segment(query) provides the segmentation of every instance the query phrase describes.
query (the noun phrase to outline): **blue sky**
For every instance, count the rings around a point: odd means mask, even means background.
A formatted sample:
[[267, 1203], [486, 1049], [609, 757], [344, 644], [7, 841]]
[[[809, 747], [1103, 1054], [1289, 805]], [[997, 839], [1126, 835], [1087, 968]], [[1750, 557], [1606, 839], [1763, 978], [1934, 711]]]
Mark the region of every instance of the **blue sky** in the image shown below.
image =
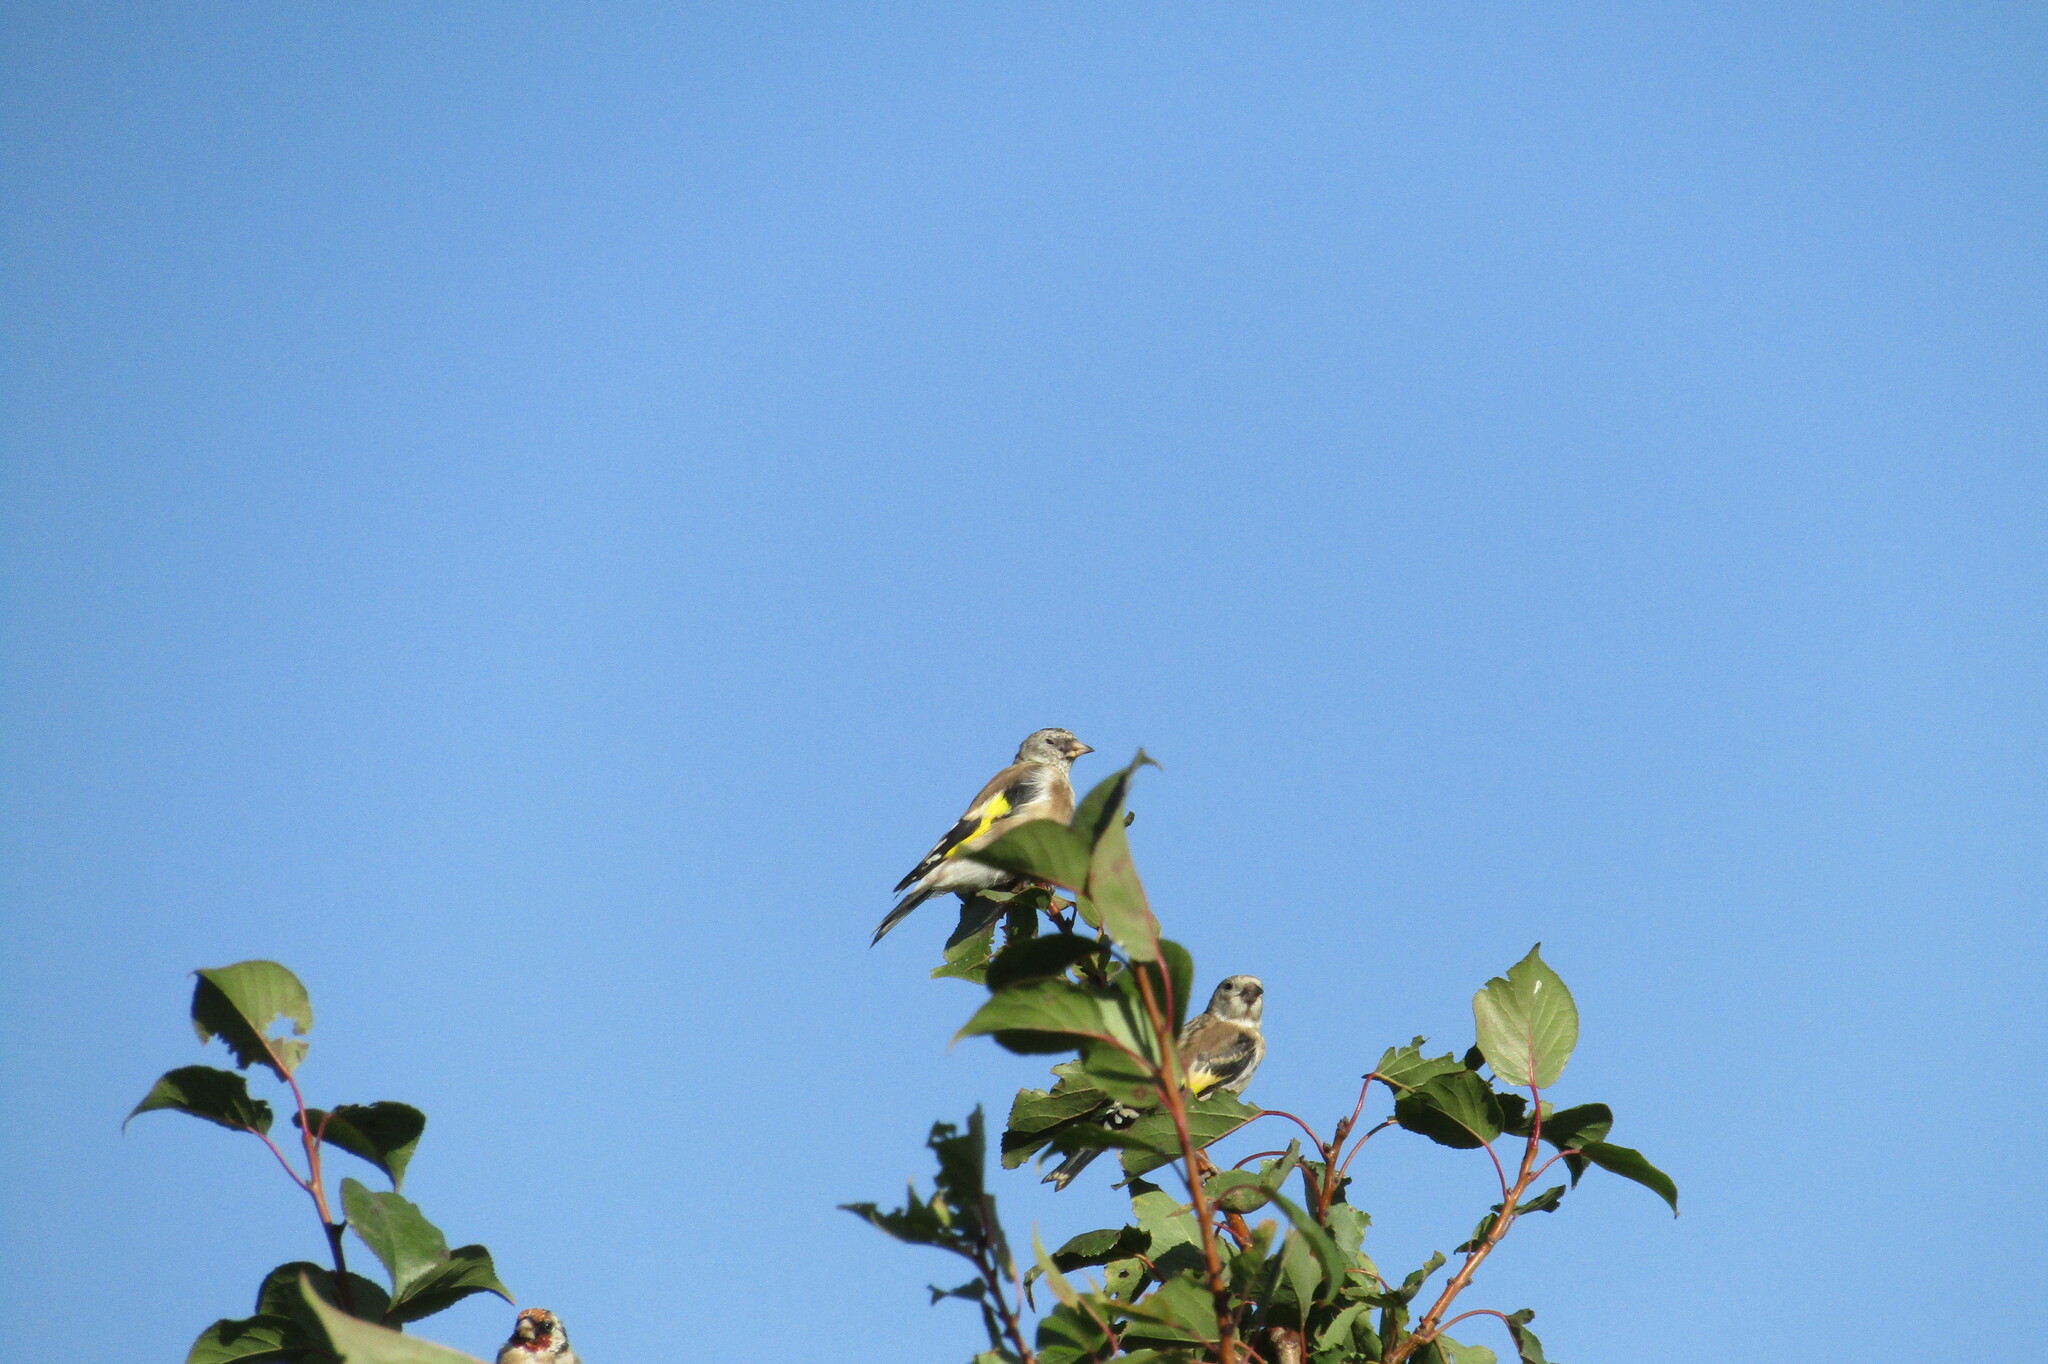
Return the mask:
[[[1419, 1032], [1464, 1047], [1471, 991], [1537, 942], [1578, 995], [1585, 1030], [1558, 1098], [1599, 1101], [1684, 1190], [1679, 1221], [1638, 1187], [1599, 1177], [1515, 1232], [1466, 1305], [1533, 1308], [1558, 1358], [1872, 1360], [1937, 1338], [1946, 1357], [2039, 1354], [2039, 1283], [2023, 1235], [2048, 1212], [2039, 1162], [2042, 926], [2044, 39], [2037, 5], [8, 6], [5, 38], [6, 376], [5, 1285], [51, 1361], [176, 1358], [206, 1321], [241, 1312], [270, 1265], [319, 1252], [311, 1216], [255, 1143], [166, 1114], [119, 1124], [159, 1071], [207, 1059], [183, 1021], [192, 967], [272, 956], [303, 975], [319, 1015], [304, 1076], [317, 1101], [411, 1100], [432, 1117], [406, 1188], [457, 1241], [485, 1241], [520, 1299], [560, 1310], [587, 1359], [788, 1358], [809, 1338], [849, 1360], [966, 1359], [980, 1335], [971, 1311], [923, 1295], [958, 1271], [832, 1210], [927, 1176], [924, 1129], [1041, 1077], [1043, 1064], [948, 1040], [976, 991], [926, 979], [949, 915], [928, 908], [870, 952], [891, 886], [1030, 728], [1065, 724], [1098, 748], [1081, 779], [1146, 746], [1133, 839], [1157, 908], [1202, 971], [1264, 977], [1272, 1051], [1248, 1098], [1334, 1117], [1379, 1049]], [[1482, 1160], [1389, 1136], [1359, 1162], [1380, 1265], [1403, 1270], [1463, 1238], [1490, 1198]], [[1106, 1177], [1054, 1199], [1022, 1172], [998, 1183], [1013, 1230], [1054, 1240], [1117, 1217]], [[482, 1353], [513, 1314], [490, 1299], [427, 1322], [424, 1334]]]

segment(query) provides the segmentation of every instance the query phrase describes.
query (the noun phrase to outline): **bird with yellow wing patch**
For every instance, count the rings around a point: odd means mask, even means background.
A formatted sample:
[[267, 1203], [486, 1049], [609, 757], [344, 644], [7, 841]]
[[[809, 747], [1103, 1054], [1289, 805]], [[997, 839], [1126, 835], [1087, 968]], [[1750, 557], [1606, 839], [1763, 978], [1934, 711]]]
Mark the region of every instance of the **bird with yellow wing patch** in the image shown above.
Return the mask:
[[1011, 874], [972, 860], [972, 852], [992, 844], [1011, 828], [1038, 819], [1071, 820], [1076, 805], [1070, 775], [1073, 760], [1094, 750], [1063, 728], [1038, 729], [1024, 740], [1012, 765], [999, 772], [980, 791], [956, 823], [895, 889], [908, 892], [874, 930], [871, 946], [927, 899], [952, 891], [965, 899], [977, 892], [1007, 886], [1015, 880]]
[[[1250, 975], [1233, 975], [1218, 983], [1206, 1011], [1187, 1021], [1179, 1032], [1176, 1049], [1182, 1066], [1184, 1092], [1197, 1099], [1219, 1091], [1241, 1095], [1261, 1062], [1267, 1048], [1261, 1030], [1264, 991], [1261, 981]], [[1102, 1147], [1075, 1152], [1043, 1179], [1061, 1191], [1102, 1152]], [[1142, 1115], [1138, 1110], [1117, 1102], [1098, 1117], [1087, 1119], [1117, 1131], [1127, 1128]]]

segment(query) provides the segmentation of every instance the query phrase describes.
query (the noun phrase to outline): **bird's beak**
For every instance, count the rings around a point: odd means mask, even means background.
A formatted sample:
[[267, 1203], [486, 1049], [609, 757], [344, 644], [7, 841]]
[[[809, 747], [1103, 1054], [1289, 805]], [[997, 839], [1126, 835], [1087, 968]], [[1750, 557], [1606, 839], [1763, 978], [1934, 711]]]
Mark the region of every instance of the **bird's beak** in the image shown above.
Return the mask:
[[1075, 739], [1070, 755], [1075, 758], [1096, 751], [1091, 747]]

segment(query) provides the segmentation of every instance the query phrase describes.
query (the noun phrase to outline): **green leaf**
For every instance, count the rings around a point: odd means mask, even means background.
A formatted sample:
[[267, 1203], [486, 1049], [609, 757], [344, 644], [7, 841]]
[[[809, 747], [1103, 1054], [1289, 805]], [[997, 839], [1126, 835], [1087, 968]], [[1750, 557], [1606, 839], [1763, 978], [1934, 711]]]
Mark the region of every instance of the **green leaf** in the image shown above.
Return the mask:
[[511, 1302], [514, 1298], [497, 1278], [489, 1253], [482, 1246], [464, 1246], [450, 1253], [442, 1233], [422, 1216], [417, 1206], [395, 1193], [376, 1193], [352, 1178], [341, 1181], [343, 1203], [350, 1226], [387, 1269], [394, 1286], [384, 1320], [394, 1324], [420, 1319], [477, 1292], [492, 1292]]
[[[1541, 1138], [1563, 1151], [1568, 1151], [1587, 1143], [1604, 1141], [1612, 1128], [1613, 1116], [1607, 1105], [1595, 1103], [1574, 1106], [1544, 1116]], [[1575, 1185], [1588, 1165], [1583, 1156], [1567, 1154], [1564, 1158]]]
[[1512, 1338], [1516, 1346], [1520, 1364], [1549, 1364], [1540, 1342], [1527, 1324], [1535, 1314], [1533, 1310], [1524, 1308], [1507, 1315], [1506, 1320]]
[[1586, 1159], [1596, 1166], [1638, 1183], [1658, 1194], [1670, 1205], [1675, 1217], [1678, 1213], [1678, 1190], [1670, 1177], [1652, 1165], [1636, 1150], [1603, 1142], [1588, 1142], [1579, 1148]]
[[[329, 1303], [341, 1307], [332, 1270], [310, 1262], [299, 1261], [279, 1266], [267, 1275], [259, 1289], [256, 1309], [258, 1314], [295, 1317], [308, 1329], [316, 1329], [317, 1320], [305, 1306], [301, 1285], [302, 1278]], [[352, 1272], [347, 1277], [353, 1315], [365, 1320], [381, 1321], [389, 1304], [389, 1298], [383, 1286]]]
[[1150, 1242], [1150, 1235], [1139, 1227], [1125, 1226], [1085, 1232], [1071, 1238], [1052, 1254], [1052, 1261], [1060, 1270], [1069, 1271], [1108, 1264], [1112, 1261], [1131, 1257], [1146, 1252]]
[[886, 1212], [871, 1201], [838, 1205], [840, 1209], [856, 1215], [890, 1236], [907, 1243], [955, 1249], [955, 1239], [950, 1233], [950, 1228], [931, 1207], [922, 1200], [913, 1184], [908, 1188], [905, 1208]]
[[[1262, 1111], [1225, 1092], [1218, 1091], [1202, 1098], [1186, 1100], [1186, 1120], [1191, 1140], [1197, 1149], [1204, 1149], [1232, 1133], [1257, 1116]], [[1163, 1110], [1146, 1114], [1133, 1125], [1130, 1132], [1142, 1139], [1149, 1150], [1129, 1150], [1122, 1158], [1124, 1173], [1130, 1176], [1141, 1175], [1177, 1159], [1180, 1151], [1178, 1136], [1170, 1115]], [[1169, 1151], [1170, 1155], [1152, 1154]]]
[[1372, 1308], [1370, 1304], [1361, 1302], [1346, 1307], [1319, 1330], [1314, 1339], [1315, 1359], [1349, 1360], [1363, 1353], [1369, 1358], [1377, 1357], [1381, 1352], [1378, 1337], [1371, 1330], [1368, 1318]]
[[1125, 1045], [1142, 1057], [1156, 1055], [1148, 1021], [1134, 1014], [1128, 1000], [1116, 989], [1090, 989], [1055, 979], [1022, 984], [999, 992], [981, 1006], [954, 1038], [991, 1034], [1006, 1049], [1024, 1054], [1049, 1053], [1077, 1050], [1088, 1040]]
[[1486, 1145], [1500, 1135], [1500, 1114], [1495, 1095], [1480, 1077], [1462, 1069], [1452, 1074], [1435, 1076], [1416, 1089], [1398, 1096], [1394, 1114], [1400, 1125], [1444, 1145], [1460, 1149], [1473, 1149]]
[[1555, 1085], [1577, 1044], [1579, 1025], [1577, 1010], [1568, 989], [1554, 971], [1541, 960], [1539, 944], [1503, 978], [1492, 978], [1474, 997], [1473, 1006], [1479, 1045], [1495, 1075], [1509, 1086], [1545, 1088]]
[[1239, 1170], [1220, 1171], [1205, 1183], [1205, 1191], [1213, 1203], [1227, 1211], [1242, 1214], [1253, 1212], [1270, 1202], [1271, 1190], [1257, 1173]]
[[[368, 1105], [341, 1105], [330, 1113], [317, 1109], [307, 1110], [307, 1121], [324, 1142], [362, 1158], [383, 1171], [392, 1182], [394, 1191], [402, 1186], [402, 1180], [427, 1121], [422, 1111], [402, 1103], [382, 1101]], [[298, 1113], [291, 1116], [295, 1126], [301, 1125]]]
[[124, 1120], [123, 1129], [133, 1117], [145, 1112], [163, 1110], [182, 1112], [233, 1130], [268, 1133], [274, 1117], [269, 1103], [250, 1097], [243, 1074], [205, 1066], [185, 1066], [166, 1072]]
[[931, 979], [958, 978], [977, 984], [984, 983], [986, 967], [992, 953], [996, 922], [990, 919], [979, 931], [963, 936], [956, 935], [946, 946], [943, 963], [930, 972]]
[[1123, 826], [1128, 824], [1128, 819], [1118, 819], [1124, 810], [1130, 784], [1138, 770], [1144, 766], [1159, 766], [1140, 749], [1130, 764], [1100, 781], [1088, 792], [1076, 809], [1071, 826], [1091, 850], [1113, 822]]
[[1566, 1191], [1566, 1186], [1561, 1184], [1546, 1189], [1534, 1196], [1518, 1204], [1515, 1210], [1518, 1216], [1532, 1213], [1553, 1211], [1560, 1203]]
[[1363, 1210], [1347, 1203], [1338, 1202], [1332, 1204], [1326, 1211], [1326, 1222], [1333, 1238], [1342, 1249], [1355, 1252], [1360, 1250], [1364, 1235], [1371, 1222], [1370, 1215]]
[[329, 1306], [309, 1288], [305, 1292], [306, 1301], [316, 1315], [327, 1338], [329, 1349], [344, 1364], [482, 1364], [471, 1356], [379, 1326], [357, 1320]]
[[1446, 1257], [1440, 1252], [1434, 1252], [1425, 1264], [1409, 1274], [1404, 1280], [1402, 1286], [1395, 1295], [1405, 1302], [1411, 1302], [1415, 1296], [1432, 1275], [1446, 1263]]
[[1323, 1280], [1332, 1286], [1332, 1292], [1345, 1282], [1345, 1272], [1350, 1266], [1348, 1257], [1335, 1243], [1324, 1228], [1303, 1208], [1278, 1191], [1273, 1191], [1271, 1200], [1287, 1217], [1294, 1227], [1306, 1240], [1323, 1272]]
[[1205, 1282], [1197, 1271], [1187, 1270], [1164, 1279], [1155, 1290], [1134, 1304], [1119, 1305], [1125, 1311], [1141, 1314], [1152, 1322], [1170, 1328], [1170, 1333], [1162, 1337], [1157, 1331], [1136, 1326], [1123, 1334], [1129, 1337], [1172, 1343], [1176, 1338], [1209, 1341], [1217, 1340], [1218, 1332], [1213, 1299]]
[[1086, 895], [1101, 918], [1104, 929], [1135, 963], [1155, 960], [1160, 931], [1138, 876], [1123, 825], [1113, 821], [1094, 846], [1089, 866]]
[[1177, 1245], [1200, 1245], [1200, 1234], [1191, 1211], [1191, 1205], [1182, 1203], [1160, 1190], [1148, 1187], [1132, 1197], [1132, 1211], [1137, 1223], [1152, 1239], [1147, 1255], [1156, 1261]]
[[1484, 1346], [1462, 1344], [1447, 1336], [1438, 1335], [1436, 1342], [1448, 1364], [1497, 1364], [1497, 1357], [1494, 1351]]
[[1074, 964], [1107, 951], [1107, 946], [1098, 940], [1071, 933], [1055, 933], [1044, 936], [1027, 938], [1007, 946], [989, 962], [985, 983], [993, 993], [1027, 982], [1061, 977]]
[[342, 1200], [348, 1222], [357, 1235], [384, 1266], [392, 1282], [394, 1299], [402, 1298], [408, 1285], [420, 1279], [449, 1256], [445, 1236], [421, 1214], [417, 1206], [395, 1193], [376, 1193], [351, 1177], [341, 1181]]
[[1297, 1311], [1295, 1325], [1304, 1325], [1317, 1299], [1317, 1289], [1323, 1281], [1323, 1272], [1308, 1241], [1297, 1231], [1290, 1231], [1283, 1245], [1280, 1257], [1280, 1280], [1287, 1293], [1276, 1300], [1293, 1303]]
[[201, 1333], [188, 1351], [187, 1364], [268, 1364], [272, 1361], [294, 1361], [308, 1359], [314, 1347], [297, 1321], [286, 1315], [260, 1314], [251, 1318], [218, 1320]]
[[1166, 1010], [1171, 1020], [1171, 1030], [1177, 1034], [1188, 1015], [1194, 977], [1194, 966], [1191, 955], [1178, 943], [1162, 939], [1159, 944], [1161, 960], [1154, 962], [1133, 962], [1129, 970], [1118, 979], [1118, 986], [1141, 1008], [1143, 996], [1137, 984], [1142, 977], [1157, 1002], [1171, 996], [1171, 1008]]
[[1036, 1265], [1056, 1298], [1063, 1306], [1074, 1307], [1080, 1302], [1080, 1295], [1067, 1279], [1046, 1250], [1035, 1228], [1032, 1235]]
[[1078, 891], [1085, 886], [1089, 864], [1089, 844], [1078, 832], [1057, 821], [1040, 819], [1016, 826], [986, 847], [972, 853], [973, 861], [1036, 880]]
[[199, 969], [190, 1015], [201, 1043], [218, 1036], [233, 1053], [239, 1070], [260, 1063], [272, 1070], [283, 1081], [305, 1057], [307, 1043], [268, 1035], [280, 1019], [292, 1022], [294, 1036], [303, 1037], [312, 1027], [313, 1015], [308, 994], [294, 973], [276, 962], [254, 960], [219, 968]]
[[497, 1277], [491, 1255], [482, 1245], [467, 1245], [451, 1251], [446, 1258], [417, 1277], [391, 1302], [384, 1319], [387, 1324], [398, 1325], [418, 1320], [437, 1313], [474, 1294], [487, 1292], [499, 1296], [509, 1303], [514, 1302], [512, 1295]]
[[1423, 1057], [1421, 1049], [1428, 1039], [1418, 1036], [1407, 1046], [1388, 1049], [1372, 1072], [1398, 1091], [1413, 1089], [1440, 1075], [1452, 1074], [1465, 1068], [1449, 1054], [1435, 1058]]
[[1055, 1068], [1062, 1078], [1052, 1091], [1025, 1089], [1017, 1093], [1000, 1143], [1004, 1168], [1016, 1169], [1065, 1126], [1107, 1113], [1111, 1098], [1074, 1073], [1073, 1062]]

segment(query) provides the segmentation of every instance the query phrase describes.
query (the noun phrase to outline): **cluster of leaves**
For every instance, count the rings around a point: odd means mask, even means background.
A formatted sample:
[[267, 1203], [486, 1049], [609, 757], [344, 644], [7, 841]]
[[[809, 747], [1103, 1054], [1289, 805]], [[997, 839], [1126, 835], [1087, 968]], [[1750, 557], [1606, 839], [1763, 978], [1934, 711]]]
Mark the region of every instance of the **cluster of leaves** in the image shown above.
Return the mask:
[[[200, 1334], [188, 1353], [187, 1364], [264, 1364], [268, 1361], [372, 1360], [390, 1364], [442, 1364], [467, 1358], [397, 1334], [407, 1324], [434, 1314], [473, 1294], [487, 1292], [512, 1301], [484, 1246], [449, 1248], [445, 1236], [399, 1191], [425, 1128], [426, 1116], [413, 1106], [388, 1101], [323, 1109], [307, 1106], [296, 1072], [307, 1055], [314, 1012], [304, 985], [278, 962], [250, 961], [197, 971], [190, 1018], [202, 1044], [217, 1038], [227, 1046], [237, 1070], [188, 1065], [164, 1073], [128, 1117], [159, 1110], [181, 1112], [259, 1139], [312, 1202], [326, 1241], [332, 1267], [296, 1260], [269, 1271], [258, 1288], [253, 1316], [217, 1321]], [[276, 1116], [269, 1102], [250, 1095], [245, 1072], [260, 1066], [288, 1089], [306, 1173], [300, 1174], [271, 1135]], [[353, 1177], [340, 1180], [338, 1205], [329, 1194], [322, 1155], [330, 1146], [364, 1160], [390, 1181], [390, 1191], [374, 1191]], [[348, 1271], [343, 1234], [351, 1230], [383, 1266], [388, 1285]]]
[[[934, 1197], [886, 1213], [867, 1203], [848, 1207], [897, 1239], [943, 1248], [976, 1263], [976, 1280], [933, 1296], [975, 1300], [988, 1327], [989, 1347], [976, 1364], [1079, 1364], [1083, 1361], [1244, 1364], [1496, 1364], [1495, 1351], [1451, 1338], [1448, 1327], [1479, 1316], [1497, 1317], [1519, 1364], [1548, 1364], [1527, 1310], [1450, 1312], [1476, 1271], [1522, 1215], [1553, 1211], [1589, 1167], [1612, 1172], [1650, 1188], [1677, 1210], [1675, 1185], [1636, 1151], [1607, 1142], [1614, 1117], [1601, 1103], [1556, 1109], [1547, 1098], [1578, 1042], [1578, 1014], [1568, 989], [1535, 950], [1473, 998], [1476, 1044], [1463, 1055], [1427, 1056], [1424, 1038], [1386, 1050], [1327, 1139], [1293, 1113], [1258, 1108], [1224, 1092], [1197, 1098], [1182, 1091], [1175, 1047], [1196, 976], [1189, 952], [1161, 935], [1129, 854], [1124, 805], [1142, 755], [1090, 792], [1068, 825], [1043, 820], [1015, 830], [976, 857], [1038, 884], [969, 900], [938, 975], [977, 981], [991, 992], [959, 1034], [988, 1037], [1012, 1052], [1069, 1056], [1054, 1067], [1055, 1085], [1018, 1093], [999, 1143], [1003, 1166], [1097, 1148], [1118, 1150], [1132, 1214], [1127, 1225], [1081, 1232], [1049, 1253], [1034, 1235], [1034, 1265], [1018, 1277], [983, 1177], [983, 1123], [978, 1109], [963, 1134], [943, 1123], [932, 1132], [941, 1167]], [[1441, 1252], [1397, 1282], [1383, 1276], [1363, 1247], [1370, 1216], [1349, 1201], [1349, 1164], [1374, 1134], [1396, 1127], [1455, 1150], [1485, 1152], [1501, 1195], [1455, 1252], [1453, 1272], [1423, 1307], [1425, 1288], [1450, 1261]], [[1297, 1125], [1301, 1137], [1220, 1168], [1207, 1153], [1216, 1142], [1268, 1117]], [[1354, 1139], [1375, 1082], [1392, 1102], [1392, 1114]], [[1056, 1300], [1026, 1333], [1038, 1283]], [[1531, 1193], [1542, 1175], [1561, 1160], [1569, 1179]], [[1185, 1197], [1145, 1178], [1166, 1169]], [[1269, 1209], [1276, 1215], [1249, 1226], [1245, 1216]]]

